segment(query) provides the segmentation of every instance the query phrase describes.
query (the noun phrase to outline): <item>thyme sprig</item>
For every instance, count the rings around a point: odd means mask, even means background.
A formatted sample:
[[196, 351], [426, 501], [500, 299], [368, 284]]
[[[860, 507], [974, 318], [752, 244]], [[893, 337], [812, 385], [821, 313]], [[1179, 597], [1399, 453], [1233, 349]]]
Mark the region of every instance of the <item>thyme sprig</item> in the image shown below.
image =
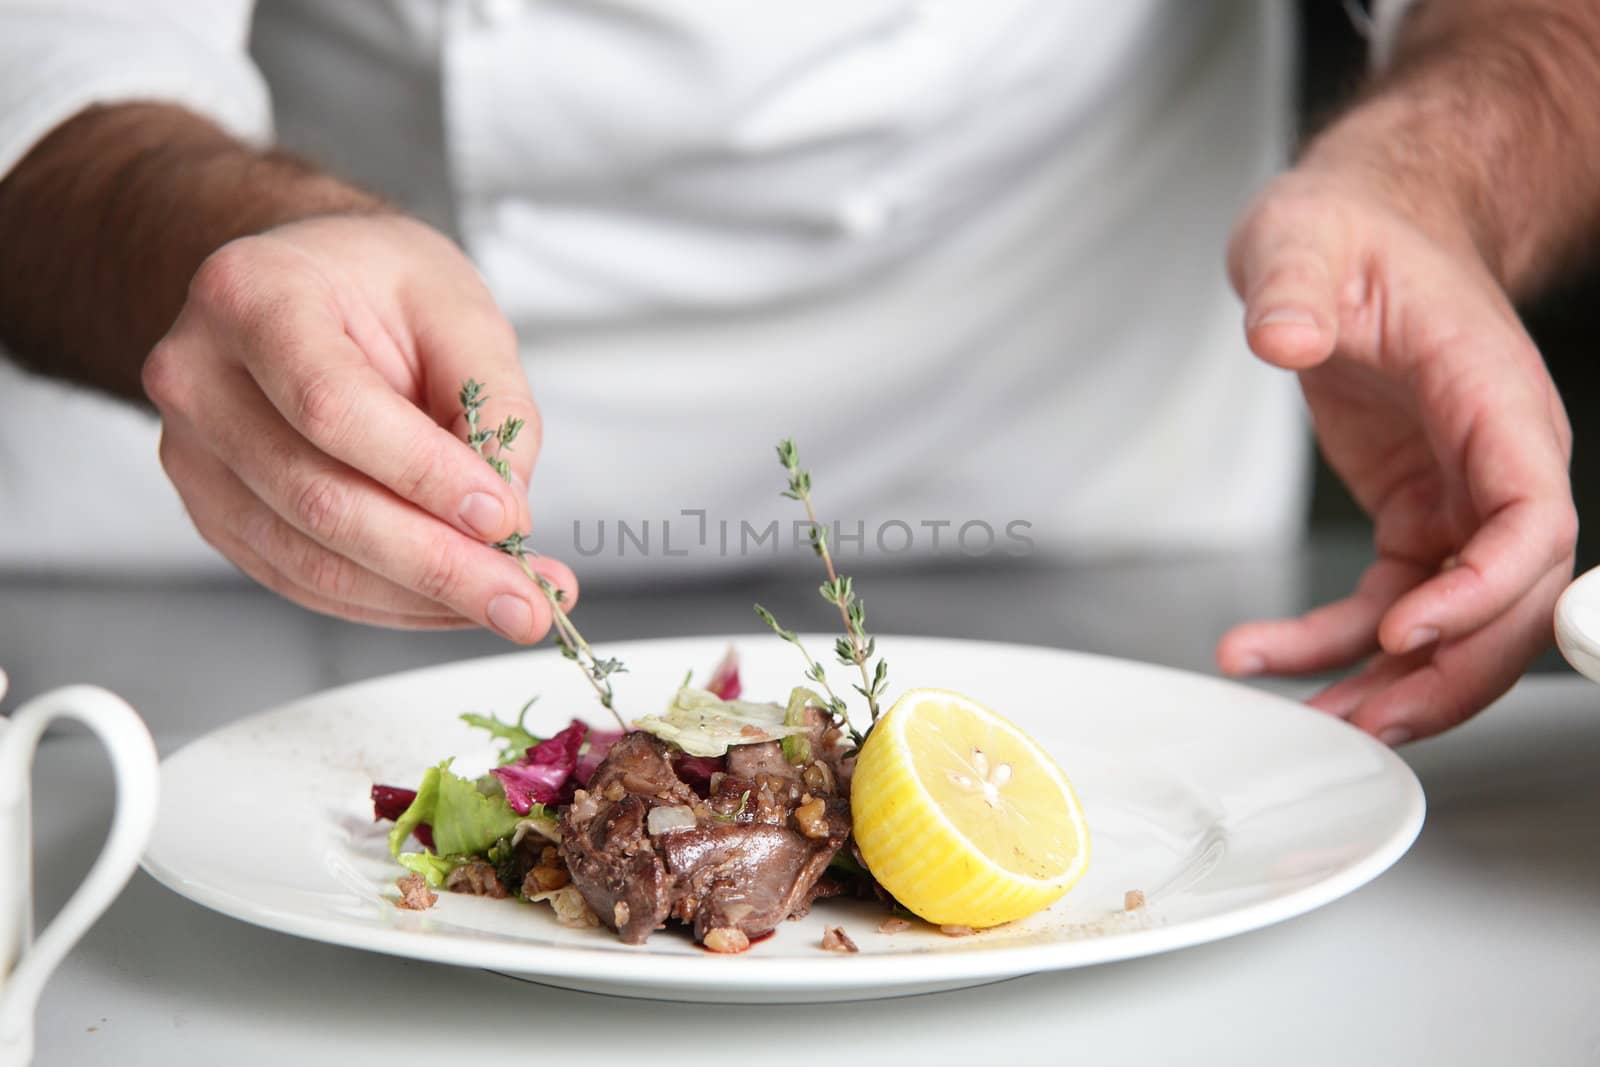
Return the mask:
[[[867, 702], [870, 724], [876, 724], [881, 712], [879, 702], [888, 686], [888, 663], [880, 657], [874, 665], [868, 666], [876, 654], [876, 641], [867, 633], [864, 601], [856, 595], [851, 578], [838, 574], [829, 548], [827, 529], [818, 519], [811, 497], [812, 480], [810, 472], [800, 467], [796, 447], [792, 439], [784, 438], [777, 446], [777, 455], [788, 476], [788, 488], [780, 494], [804, 505], [809, 527], [808, 533], [811, 546], [823, 563], [828, 579], [818, 588], [822, 599], [838, 608], [845, 634], [836, 639], [834, 650], [839, 663], [859, 669], [862, 683], [851, 685]], [[830, 703], [830, 711], [848, 725], [848, 713], [844, 703], [830, 687], [821, 664], [812, 658], [795, 633], [782, 627], [770, 611], [758, 604], [756, 612], [776, 634], [798, 648], [807, 663], [807, 677], [823, 686]], [[859, 746], [865, 735], [850, 727], [851, 735]]]
[[827, 679], [825, 670], [822, 665], [813, 659], [796, 633], [783, 628], [772, 612], [757, 602], [753, 607], [758, 616], [782, 639], [795, 646], [807, 663], [805, 676], [823, 688], [828, 704], [827, 710], [840, 721], [848, 723], [848, 709], [845, 701], [837, 696]]
[[737, 821], [738, 817], [744, 814], [747, 808], [752, 791], [746, 788], [741, 795], [737, 808], [732, 813], [721, 813], [715, 812], [711, 813], [711, 818], [730, 823]]
[[839, 609], [846, 635], [836, 641], [835, 650], [839, 662], [847, 666], [853, 664], [860, 670], [862, 684], [853, 686], [867, 701], [871, 722], [876, 723], [880, 713], [878, 699], [887, 689], [887, 661], [880, 659], [870, 673], [868, 663], [876, 653], [876, 642], [866, 634], [864, 601], [855, 595], [851, 578], [837, 574], [828, 544], [827, 528], [818, 521], [810, 495], [811, 477], [809, 472], [799, 467], [797, 449], [792, 439], [783, 439], [777, 447], [777, 454], [790, 479], [789, 488], [780, 494], [803, 504], [810, 524], [809, 534], [813, 549], [823, 562], [829, 579], [818, 588], [822, 598]]
[[[625, 732], [629, 727], [615, 707], [611, 675], [626, 672], [626, 667], [616, 658], [599, 658], [566, 613], [565, 593], [547, 578], [533, 570], [529, 560], [540, 555], [531, 545], [527, 534], [516, 532], [490, 546], [514, 558], [522, 570], [539, 588], [550, 605], [556, 642], [564, 657], [579, 664], [601, 703]], [[459, 398], [468, 429], [467, 442], [507, 483], [511, 483], [511, 470], [504, 454], [511, 449], [525, 423], [524, 419], [508, 418], [492, 430], [481, 425], [481, 409], [488, 399], [479, 382], [469, 378], [461, 387]], [[492, 455], [488, 450], [492, 442], [495, 450]]]
[[[459, 395], [468, 429], [467, 442], [506, 482], [511, 483], [511, 474], [509, 463], [504, 457], [505, 452], [510, 451], [516, 438], [525, 425], [524, 419], [508, 417], [495, 429], [480, 428], [481, 408], [488, 398], [483, 393], [481, 384], [470, 378], [463, 385]], [[495, 453], [491, 456], [486, 449], [491, 441], [495, 446]]]

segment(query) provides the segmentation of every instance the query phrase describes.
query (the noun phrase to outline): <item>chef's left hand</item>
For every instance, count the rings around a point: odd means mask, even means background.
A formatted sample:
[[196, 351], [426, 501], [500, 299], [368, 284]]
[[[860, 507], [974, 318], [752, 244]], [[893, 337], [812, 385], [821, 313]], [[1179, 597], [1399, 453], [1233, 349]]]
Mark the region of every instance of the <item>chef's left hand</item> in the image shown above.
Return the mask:
[[1291, 620], [1244, 623], [1224, 635], [1216, 652], [1228, 674], [1324, 672], [1368, 662], [1309, 701], [1392, 744], [1437, 733], [1465, 720], [1504, 692], [1551, 639], [1553, 603], [1573, 572], [1577, 525], [1568, 476], [1571, 436], [1564, 409], [1538, 352], [1463, 224], [1401, 203], [1373, 183], [1326, 170], [1301, 169], [1280, 177], [1246, 210], [1229, 245], [1230, 280], [1245, 302], [1245, 328], [1252, 351], [1272, 365], [1298, 372], [1323, 453], [1375, 524], [1376, 557], [1349, 596]]

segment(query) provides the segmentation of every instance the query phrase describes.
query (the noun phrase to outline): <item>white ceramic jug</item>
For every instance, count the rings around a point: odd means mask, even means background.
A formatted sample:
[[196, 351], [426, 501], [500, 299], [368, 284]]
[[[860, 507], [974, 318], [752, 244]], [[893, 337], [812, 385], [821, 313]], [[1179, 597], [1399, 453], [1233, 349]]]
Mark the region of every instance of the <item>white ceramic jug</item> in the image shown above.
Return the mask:
[[[143, 721], [127, 703], [104, 689], [77, 684], [38, 696], [7, 718], [0, 717], [0, 1067], [21, 1067], [33, 1058], [35, 1009], [44, 983], [74, 945], [125, 886], [152, 831], [157, 808], [159, 770], [155, 746]], [[32, 888], [30, 774], [34, 752], [47, 726], [55, 719], [76, 719], [95, 733], [107, 749], [115, 777], [117, 802], [111, 829], [89, 873], [49, 925], [35, 937], [32, 928]], [[0, 671], [0, 696], [4, 696], [6, 677]]]
[[1555, 614], [1555, 636], [1561, 652], [1575, 669], [1592, 680], [1600, 682], [1600, 568], [1595, 568], [1581, 575], [1569, 585], [1557, 602]]

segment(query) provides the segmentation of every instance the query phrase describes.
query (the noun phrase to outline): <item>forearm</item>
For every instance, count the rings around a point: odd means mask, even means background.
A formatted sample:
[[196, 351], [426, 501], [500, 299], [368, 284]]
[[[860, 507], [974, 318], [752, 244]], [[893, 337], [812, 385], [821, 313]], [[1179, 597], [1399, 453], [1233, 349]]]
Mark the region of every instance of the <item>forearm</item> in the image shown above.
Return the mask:
[[87, 383], [125, 398], [143, 400], [139, 371], [147, 353], [171, 324], [184, 301], [189, 280], [205, 257], [228, 241], [296, 219], [335, 212], [380, 210], [379, 200], [285, 155], [253, 151], [196, 114], [164, 104], [134, 104], [86, 110], [51, 133], [0, 183], [0, 346], [19, 362], [43, 373]]
[[1567, 0], [1420, 0], [1403, 25], [1390, 67], [1375, 78], [1358, 103], [1309, 145], [1301, 164], [1311, 170], [1357, 171], [1430, 229], [1471, 242], [1503, 286], [1515, 296], [1528, 294], [1579, 252], [1600, 228], [1600, 23], [1600, 4]]

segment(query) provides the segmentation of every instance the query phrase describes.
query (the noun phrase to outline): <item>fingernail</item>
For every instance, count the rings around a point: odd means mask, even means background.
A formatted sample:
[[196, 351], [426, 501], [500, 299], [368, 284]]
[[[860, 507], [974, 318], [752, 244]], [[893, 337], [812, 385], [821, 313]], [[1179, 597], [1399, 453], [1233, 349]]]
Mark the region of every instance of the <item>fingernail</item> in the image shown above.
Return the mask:
[[533, 612], [528, 600], [513, 595], [501, 594], [492, 598], [488, 605], [487, 614], [490, 623], [501, 635], [515, 642], [524, 643], [531, 640], [533, 625]]
[[1249, 654], [1238, 660], [1233, 673], [1238, 676], [1250, 676], [1260, 674], [1266, 667], [1264, 657], [1258, 654]]
[[1413, 735], [1412, 731], [1408, 728], [1403, 726], [1389, 726], [1379, 733], [1379, 740], [1390, 747], [1396, 747], [1409, 741]]
[[1252, 325], [1253, 328], [1269, 325], [1301, 325], [1315, 328], [1317, 323], [1314, 317], [1307, 311], [1297, 308], [1277, 308], [1269, 311], [1259, 316]]
[[465, 497], [459, 510], [459, 517], [462, 523], [483, 539], [493, 539], [499, 535], [505, 524], [506, 512], [499, 499], [492, 495], [480, 492], [472, 492]]
[[1400, 649], [1401, 653], [1408, 653], [1438, 640], [1439, 634], [1438, 629], [1427, 626], [1422, 626], [1414, 629], [1408, 634]]

